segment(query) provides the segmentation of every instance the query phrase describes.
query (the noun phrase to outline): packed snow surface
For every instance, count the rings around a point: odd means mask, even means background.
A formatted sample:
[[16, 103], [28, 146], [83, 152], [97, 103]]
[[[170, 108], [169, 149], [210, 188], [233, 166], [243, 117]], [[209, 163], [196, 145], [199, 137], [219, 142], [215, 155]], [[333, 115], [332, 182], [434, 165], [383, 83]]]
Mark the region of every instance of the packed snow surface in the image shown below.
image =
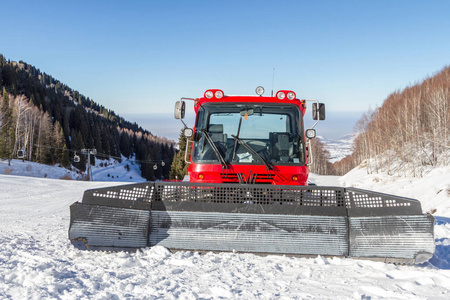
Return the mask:
[[[69, 207], [73, 202], [82, 200], [83, 190], [118, 185], [112, 182], [86, 182], [36, 178], [0, 174], [0, 299], [26, 299], [233, 299], [442, 299], [450, 299], [450, 209], [448, 186], [443, 183], [446, 177], [449, 185], [448, 170], [438, 170], [419, 184], [428, 184], [416, 192], [425, 208], [436, 208], [437, 222], [435, 233], [437, 246], [435, 255], [428, 264], [407, 266], [344, 258], [329, 258], [325, 257], [303, 258], [283, 256], [259, 256], [251, 254], [225, 253], [202, 253], [183, 251], [172, 253], [160, 246], [144, 249], [136, 253], [112, 253], [79, 251], [68, 242]], [[399, 180], [383, 176], [375, 183], [372, 176], [367, 177], [362, 170], [358, 170], [344, 178], [312, 175], [312, 179], [319, 185], [352, 185], [362, 188], [374, 186], [385, 192], [395, 191], [401, 195], [410, 191], [418, 184], [415, 179]], [[427, 191], [435, 196], [446, 192], [446, 197], [437, 200], [425, 195]]]

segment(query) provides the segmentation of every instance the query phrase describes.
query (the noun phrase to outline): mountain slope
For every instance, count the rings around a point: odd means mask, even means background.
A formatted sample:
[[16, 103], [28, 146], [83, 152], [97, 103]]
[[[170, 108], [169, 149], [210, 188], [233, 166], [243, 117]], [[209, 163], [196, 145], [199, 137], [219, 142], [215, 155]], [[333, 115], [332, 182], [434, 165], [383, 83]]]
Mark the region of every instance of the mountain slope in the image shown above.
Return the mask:
[[357, 125], [357, 129], [361, 132], [355, 140], [355, 149], [353, 162], [357, 164], [366, 159], [369, 166], [369, 171], [374, 172], [383, 171], [400, 176], [407, 176], [420, 177], [425, 175], [430, 168], [437, 166], [450, 166], [450, 66], [447, 66], [437, 73], [414, 85], [407, 87], [400, 91], [396, 91], [389, 95], [380, 107], [363, 115]]
[[[107, 158], [111, 156], [116, 158], [136, 156], [136, 160], [148, 162], [142, 165], [142, 176], [151, 180], [167, 178], [169, 174], [167, 169], [162, 168], [152, 169], [155, 164], [160, 164], [170, 165], [175, 153], [174, 142], [153, 135], [136, 124], [131, 123], [104, 107], [36, 68], [24, 62], [14, 62], [8, 61], [0, 54], [0, 90], [2, 94], [0, 117], [1, 122], [0, 139], [0, 158], [9, 159], [23, 155], [26, 160], [44, 163], [51, 165], [59, 163], [67, 167], [71, 164], [84, 172], [86, 164], [86, 155], [78, 155], [82, 149], [97, 149], [97, 157]], [[80, 156], [80, 162], [75, 162], [73, 157]]]

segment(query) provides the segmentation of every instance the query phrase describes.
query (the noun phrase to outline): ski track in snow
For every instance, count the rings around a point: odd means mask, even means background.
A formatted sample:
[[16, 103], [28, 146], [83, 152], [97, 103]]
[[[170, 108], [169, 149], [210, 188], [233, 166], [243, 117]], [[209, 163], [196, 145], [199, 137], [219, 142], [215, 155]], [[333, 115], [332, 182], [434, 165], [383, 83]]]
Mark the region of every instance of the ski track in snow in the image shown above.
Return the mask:
[[[134, 253], [112, 253], [79, 251], [68, 242], [69, 207], [73, 202], [80, 201], [85, 189], [118, 185], [112, 182], [86, 182], [43, 179], [6, 175], [0, 175], [0, 298], [5, 299], [215, 299], [443, 299], [450, 299], [450, 215], [438, 216], [435, 233], [437, 246], [435, 255], [429, 263], [416, 266], [399, 266], [385, 263], [334, 257], [303, 258], [283, 256], [259, 256], [251, 254], [225, 253], [210, 253], [202, 254], [186, 251], [171, 253], [165, 248], [157, 246]], [[314, 175], [310, 177], [319, 185], [339, 185], [342, 180], [338, 177]]]

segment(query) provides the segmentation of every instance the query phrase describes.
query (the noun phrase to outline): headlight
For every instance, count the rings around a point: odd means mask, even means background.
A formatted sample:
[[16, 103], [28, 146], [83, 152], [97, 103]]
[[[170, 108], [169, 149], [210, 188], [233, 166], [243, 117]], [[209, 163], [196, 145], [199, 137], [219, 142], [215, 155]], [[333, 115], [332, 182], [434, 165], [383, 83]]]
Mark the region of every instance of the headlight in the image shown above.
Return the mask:
[[311, 139], [316, 137], [316, 131], [313, 129], [310, 129], [306, 130], [305, 134], [308, 139]]
[[223, 92], [221, 91], [216, 91], [215, 93], [215, 97], [218, 99], [222, 98], [223, 96]]
[[296, 96], [294, 92], [288, 92], [287, 94], [287, 98], [290, 100], [293, 100], [297, 97]]
[[265, 90], [264, 89], [262, 86], [258, 86], [255, 91], [256, 91], [256, 94], [260, 96], [261, 96], [263, 95]]
[[188, 138], [192, 137], [193, 135], [193, 129], [189, 128], [185, 128], [183, 131], [184, 136]]
[[211, 99], [213, 96], [213, 92], [211, 91], [206, 91], [205, 93], [205, 97], [209, 99]]
[[285, 93], [280, 91], [280, 92], [277, 93], [277, 97], [279, 100], [283, 100], [286, 96]]

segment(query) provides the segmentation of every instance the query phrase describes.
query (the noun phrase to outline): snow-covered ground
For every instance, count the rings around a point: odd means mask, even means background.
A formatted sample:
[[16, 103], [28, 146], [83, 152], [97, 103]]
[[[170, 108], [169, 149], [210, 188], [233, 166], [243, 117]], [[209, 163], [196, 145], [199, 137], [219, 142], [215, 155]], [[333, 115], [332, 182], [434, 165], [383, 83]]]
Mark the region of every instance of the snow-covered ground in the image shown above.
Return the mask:
[[341, 178], [337, 177], [311, 175], [312, 179], [319, 185], [340, 185], [353, 186], [420, 198], [425, 209], [435, 208], [438, 222], [435, 230], [437, 250], [432, 260], [424, 265], [404, 266], [343, 258], [299, 258], [283, 256], [260, 256], [249, 254], [225, 253], [199, 253], [182, 251], [174, 253], [158, 246], [135, 253], [120, 253], [88, 252], [75, 249], [68, 241], [69, 207], [74, 201], [80, 201], [84, 190], [94, 188], [117, 185], [112, 182], [88, 182], [57, 180], [0, 174], [0, 298], [25, 299], [210, 299], [450, 299], [450, 216], [449, 169], [438, 169], [428, 177], [421, 179], [395, 179], [383, 175], [367, 176], [364, 169], [358, 169]]
[[[81, 173], [77, 169], [69, 170], [65, 168], [56, 166], [50, 166], [28, 161], [23, 161], [19, 159], [12, 159], [9, 165], [7, 160], [0, 160], [0, 174], [16, 175], [43, 178], [58, 179], [63, 178], [68, 179], [81, 180], [86, 173], [87, 172]], [[140, 164], [135, 162], [135, 158], [128, 159], [122, 156], [121, 162], [114, 159], [105, 160], [96, 159], [95, 164], [92, 168], [93, 180], [97, 181], [135, 182], [143, 182], [147, 181], [141, 176]]]
[[135, 161], [135, 157], [128, 159], [122, 156], [121, 163], [114, 159], [102, 160], [96, 159], [95, 166], [92, 167], [93, 179], [95, 181], [105, 181], [128, 182], [145, 182], [146, 180], [141, 175], [140, 164]]

